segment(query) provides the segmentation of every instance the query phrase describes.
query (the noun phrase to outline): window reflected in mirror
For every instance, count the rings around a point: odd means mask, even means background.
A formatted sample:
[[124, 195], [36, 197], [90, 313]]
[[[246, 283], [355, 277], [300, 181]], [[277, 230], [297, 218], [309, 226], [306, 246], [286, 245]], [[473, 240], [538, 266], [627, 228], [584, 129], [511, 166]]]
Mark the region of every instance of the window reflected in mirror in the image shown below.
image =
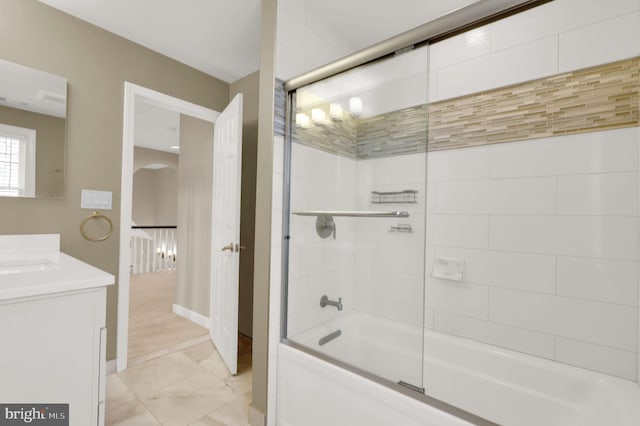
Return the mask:
[[19, 197], [61, 199], [64, 194], [64, 176], [66, 128], [67, 83], [64, 78], [31, 68], [6, 61], [0, 59], [0, 197]]

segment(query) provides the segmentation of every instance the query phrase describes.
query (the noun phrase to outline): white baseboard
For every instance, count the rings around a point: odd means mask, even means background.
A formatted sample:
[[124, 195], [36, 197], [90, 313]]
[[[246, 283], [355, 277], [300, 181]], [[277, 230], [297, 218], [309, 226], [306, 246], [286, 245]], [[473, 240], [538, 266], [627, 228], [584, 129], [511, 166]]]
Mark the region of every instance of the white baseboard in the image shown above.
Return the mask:
[[209, 330], [209, 318], [202, 315], [177, 304], [173, 304], [172, 308], [172, 312], [201, 326]]
[[107, 361], [106, 366], [106, 375], [110, 375], [117, 372], [117, 359], [115, 359]]

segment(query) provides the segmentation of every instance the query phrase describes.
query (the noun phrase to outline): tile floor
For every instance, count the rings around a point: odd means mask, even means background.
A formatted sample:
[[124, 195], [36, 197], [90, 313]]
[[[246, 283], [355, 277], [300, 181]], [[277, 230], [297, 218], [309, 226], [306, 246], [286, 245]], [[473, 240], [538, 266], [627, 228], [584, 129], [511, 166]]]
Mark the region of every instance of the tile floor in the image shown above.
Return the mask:
[[248, 406], [251, 399], [252, 381], [251, 356], [251, 347], [249, 339], [241, 338], [239, 346], [238, 376], [231, 376], [212, 343], [207, 341], [189, 347], [148, 361], [107, 377], [106, 426], [215, 426], [220, 425], [231, 426], [248, 426]]

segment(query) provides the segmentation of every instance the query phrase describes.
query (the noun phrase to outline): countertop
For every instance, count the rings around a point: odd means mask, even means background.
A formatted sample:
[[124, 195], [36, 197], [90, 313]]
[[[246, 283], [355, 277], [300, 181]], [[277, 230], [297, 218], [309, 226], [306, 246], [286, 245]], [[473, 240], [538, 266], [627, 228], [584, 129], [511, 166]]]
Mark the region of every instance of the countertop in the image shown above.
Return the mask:
[[0, 301], [4, 301], [21, 298], [54, 294], [64, 292], [84, 290], [115, 284], [115, 277], [108, 273], [63, 253], [59, 252], [53, 259], [47, 255], [50, 268], [45, 270], [4, 273], [0, 272]]

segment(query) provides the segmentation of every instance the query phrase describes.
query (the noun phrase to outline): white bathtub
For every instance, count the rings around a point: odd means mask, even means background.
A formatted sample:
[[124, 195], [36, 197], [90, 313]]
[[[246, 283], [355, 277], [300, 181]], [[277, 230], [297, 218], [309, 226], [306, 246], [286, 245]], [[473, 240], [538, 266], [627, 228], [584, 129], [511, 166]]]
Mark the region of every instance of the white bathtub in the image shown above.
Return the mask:
[[[640, 389], [637, 383], [477, 342], [432, 331], [424, 333], [424, 372], [420, 363], [422, 348], [421, 328], [397, 323], [361, 312], [353, 311], [297, 336], [292, 336], [291, 340], [393, 381], [403, 380], [413, 384], [420, 384], [420, 377], [428, 395], [501, 425], [525, 426], [556, 425], [569, 426], [640, 425]], [[342, 330], [342, 335], [322, 346], [317, 343], [320, 338], [337, 329]]]

